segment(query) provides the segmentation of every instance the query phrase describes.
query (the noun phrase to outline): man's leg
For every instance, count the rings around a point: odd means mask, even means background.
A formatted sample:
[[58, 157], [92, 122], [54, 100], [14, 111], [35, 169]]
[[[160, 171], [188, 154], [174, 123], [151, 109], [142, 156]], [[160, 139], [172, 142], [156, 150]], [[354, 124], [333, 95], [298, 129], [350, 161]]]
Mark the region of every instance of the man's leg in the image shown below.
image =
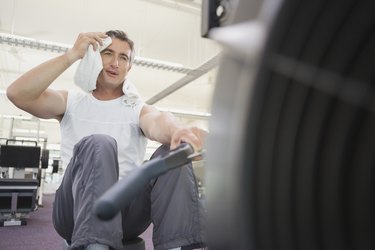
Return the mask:
[[93, 213], [93, 204], [98, 198], [118, 180], [119, 171], [118, 166], [116, 141], [109, 136], [103, 135], [92, 135], [82, 139], [74, 148], [73, 156], [66, 170], [60, 187], [56, 192], [53, 213], [53, 221], [56, 231], [65, 239], [71, 242], [71, 247], [74, 248], [94, 243], [99, 243], [110, 246], [116, 249], [122, 249], [122, 243], [121, 242], [122, 236], [121, 215], [119, 214], [109, 222], [100, 221]]
[[[153, 185], [151, 193], [151, 217], [154, 225], [153, 230], [153, 239], [155, 250], [160, 250], [169, 249], [182, 246], [188, 246], [193, 245], [199, 247], [205, 242], [204, 229], [205, 221], [204, 208], [202, 202], [199, 197], [196, 179], [193, 171], [192, 164], [187, 165], [171, 170], [159, 177], [151, 183]], [[166, 155], [169, 151], [169, 147], [164, 145], [154, 153], [153, 157]]]
[[136, 196], [131, 202], [128, 206], [122, 209], [123, 227], [123, 238], [124, 242], [132, 240], [136, 238], [141, 234], [148, 228], [151, 223], [151, 204], [150, 199], [151, 187], [150, 185], [146, 185], [143, 190], [138, 194]]

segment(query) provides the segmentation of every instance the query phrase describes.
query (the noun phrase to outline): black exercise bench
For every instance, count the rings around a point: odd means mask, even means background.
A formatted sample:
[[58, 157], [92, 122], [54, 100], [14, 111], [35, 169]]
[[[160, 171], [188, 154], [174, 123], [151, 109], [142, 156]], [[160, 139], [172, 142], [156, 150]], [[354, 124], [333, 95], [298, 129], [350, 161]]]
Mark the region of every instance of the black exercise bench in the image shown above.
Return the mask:
[[8, 145], [12, 141], [16, 142], [16, 140], [7, 140], [6, 144], [0, 146], [0, 166], [1, 170], [0, 183], [0, 226], [7, 226], [26, 225], [26, 219], [29, 213], [37, 209], [37, 193], [39, 185], [39, 181], [37, 177], [37, 173], [31, 172], [31, 174], [27, 174], [25, 170], [28, 168], [35, 169], [39, 169], [40, 162], [41, 148], [37, 146], [36, 142], [32, 141], [36, 146], [18, 145]]

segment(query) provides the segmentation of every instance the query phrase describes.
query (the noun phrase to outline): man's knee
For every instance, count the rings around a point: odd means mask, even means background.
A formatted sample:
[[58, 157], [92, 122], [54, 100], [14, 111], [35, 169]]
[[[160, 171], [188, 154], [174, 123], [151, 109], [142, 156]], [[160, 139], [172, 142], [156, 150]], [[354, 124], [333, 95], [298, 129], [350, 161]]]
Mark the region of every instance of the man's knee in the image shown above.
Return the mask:
[[167, 145], [163, 144], [157, 148], [150, 158], [152, 159], [156, 157], [163, 156], [164, 156], [170, 152], [170, 147]]
[[116, 140], [112, 137], [108, 135], [102, 134], [93, 134], [83, 138], [75, 145], [74, 152], [75, 155], [80, 154], [86, 155], [87, 154], [116, 154], [117, 156], [117, 144]]
[[[107, 172], [113, 170], [113, 174], [118, 176], [117, 144], [115, 139], [110, 136], [101, 134], [92, 134], [94, 135], [87, 136], [83, 138], [75, 145], [74, 150], [72, 161], [70, 163], [72, 169], [72, 176], [74, 176], [80, 171], [90, 171], [93, 167], [98, 170]], [[111, 175], [109, 172], [105, 175]]]
[[78, 141], [78, 144], [88, 144], [105, 145], [103, 146], [108, 145], [112, 147], [116, 147], [117, 145], [117, 144], [116, 140], [112, 137], [108, 135], [102, 134], [92, 134], [81, 139], [79, 143]]

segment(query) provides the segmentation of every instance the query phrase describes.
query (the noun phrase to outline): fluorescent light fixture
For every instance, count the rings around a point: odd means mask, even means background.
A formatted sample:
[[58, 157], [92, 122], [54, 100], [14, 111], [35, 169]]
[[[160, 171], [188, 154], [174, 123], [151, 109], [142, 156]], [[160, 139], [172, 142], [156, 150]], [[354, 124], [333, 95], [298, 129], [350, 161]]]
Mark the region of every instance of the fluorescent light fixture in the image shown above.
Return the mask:
[[38, 118], [33, 116], [23, 115], [14, 115], [4, 114], [0, 114], [0, 117], [13, 119], [22, 120], [33, 120], [37, 121], [39, 120], [41, 122], [54, 123], [58, 124], [59, 122], [55, 119], [46, 119]]
[[[34, 134], [38, 134], [38, 130], [34, 129], [26, 129], [16, 128], [12, 130], [14, 131], [13, 132], [19, 133]], [[46, 132], [42, 130], [41, 131], [40, 129], [39, 134], [45, 134]]]
[[[39, 40], [31, 38], [25, 37], [4, 33], [0, 33], [0, 44], [8, 44], [6, 45], [21, 47], [47, 51], [60, 53], [65, 52], [73, 46], [71, 45], [43, 40]], [[184, 67], [180, 64], [173, 63], [159, 60], [144, 58], [136, 56], [134, 62], [135, 65], [163, 70], [170, 71], [187, 74], [193, 70]]]
[[[23, 141], [21, 140], [26, 141], [37, 141], [37, 138], [33, 137], [16, 136], [15, 136], [15, 139], [18, 140]], [[38, 141], [41, 142], [46, 142], [47, 140], [47, 138], [45, 137], [39, 137]]]
[[13, 45], [19, 47], [23, 47], [27, 48], [43, 50], [60, 53], [62, 52], [66, 52], [68, 49], [72, 47], [72, 46], [65, 44], [47, 41], [34, 39], [33, 38], [23, 37], [10, 34], [2, 33], [0, 33], [0, 44], [4, 44]]
[[14, 115], [11, 115], [4, 114], [0, 115], [0, 117], [7, 118], [22, 120], [32, 120], [32, 117], [30, 116]]
[[191, 69], [186, 68], [181, 64], [173, 63], [160, 60], [146, 58], [140, 57], [135, 57], [134, 63], [139, 66], [141, 66], [159, 69], [181, 73], [187, 74], [191, 72], [193, 70]]
[[175, 109], [171, 109], [157, 108], [161, 111], [163, 111], [170, 112], [178, 116], [188, 116], [193, 117], [206, 119], [210, 117], [211, 115], [211, 113], [205, 112], [192, 111], [184, 110]]

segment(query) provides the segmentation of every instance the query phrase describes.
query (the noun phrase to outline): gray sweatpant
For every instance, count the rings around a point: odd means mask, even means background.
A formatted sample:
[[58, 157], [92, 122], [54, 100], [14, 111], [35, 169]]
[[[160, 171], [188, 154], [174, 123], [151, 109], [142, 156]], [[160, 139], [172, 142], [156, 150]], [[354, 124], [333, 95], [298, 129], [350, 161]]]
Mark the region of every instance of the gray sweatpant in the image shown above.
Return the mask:
[[[74, 148], [73, 156], [66, 170], [61, 184], [56, 193], [53, 209], [53, 223], [57, 232], [70, 243], [72, 249], [78, 249], [93, 243], [100, 243], [110, 246], [115, 249], [123, 249], [121, 241], [135, 238], [147, 229], [151, 222], [153, 223], [153, 241], [155, 250], [167, 249], [205, 242], [204, 231], [204, 209], [198, 195], [195, 176], [191, 164], [171, 170], [148, 183], [140, 194], [134, 199], [130, 205], [110, 221], [100, 221], [93, 213], [93, 203], [118, 180], [119, 172], [116, 141], [112, 137], [105, 135], [92, 135], [82, 139]], [[166, 154], [169, 150], [167, 146], [162, 146], [154, 153], [153, 157]]]

